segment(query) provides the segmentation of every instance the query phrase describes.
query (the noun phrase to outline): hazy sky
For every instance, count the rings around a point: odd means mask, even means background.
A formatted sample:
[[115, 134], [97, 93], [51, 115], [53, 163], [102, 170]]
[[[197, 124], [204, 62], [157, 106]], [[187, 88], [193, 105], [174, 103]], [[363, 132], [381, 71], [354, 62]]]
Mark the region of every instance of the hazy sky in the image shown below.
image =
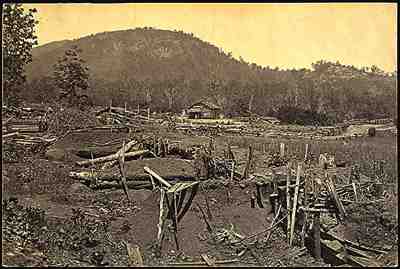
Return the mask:
[[36, 29], [40, 45], [53, 41], [76, 38], [99, 32], [128, 29], [147, 26], [162, 29], [190, 31], [196, 36], [217, 46], [237, 58], [241, 55], [244, 60], [264, 66], [287, 68], [310, 68], [310, 63], [323, 59], [354, 65], [358, 67], [376, 65], [386, 71], [393, 71], [397, 64], [397, 7], [396, 3], [344, 4], [327, 3], [311, 4], [300, 3], [292, 4], [190, 4], [25, 4], [26, 8], [37, 7], [37, 17], [40, 23]]

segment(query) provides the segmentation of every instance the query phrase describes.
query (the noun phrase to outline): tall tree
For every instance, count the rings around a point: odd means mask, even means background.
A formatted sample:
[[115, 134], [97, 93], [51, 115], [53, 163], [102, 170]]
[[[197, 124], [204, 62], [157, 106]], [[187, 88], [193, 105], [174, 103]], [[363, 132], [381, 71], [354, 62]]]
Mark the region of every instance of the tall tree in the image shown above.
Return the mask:
[[14, 104], [18, 104], [20, 100], [20, 94], [23, 86], [26, 81], [25, 72], [25, 66], [32, 61], [31, 51], [33, 46], [37, 44], [37, 37], [35, 34], [35, 26], [39, 23], [34, 18], [34, 14], [38, 11], [35, 9], [24, 10], [21, 4], [3, 4], [3, 41], [2, 45], [3, 51], [3, 73], [4, 85], [3, 96], [6, 103]]
[[89, 78], [88, 67], [85, 66], [85, 61], [79, 57], [81, 52], [82, 52], [77, 46], [73, 46], [66, 51], [64, 56], [60, 58], [54, 67], [54, 71], [53, 75], [55, 82], [55, 84], [59, 90], [60, 95], [59, 96], [61, 100], [66, 100], [68, 105], [73, 106], [77, 106], [83, 98], [87, 98], [86, 92], [89, 86], [88, 80]]

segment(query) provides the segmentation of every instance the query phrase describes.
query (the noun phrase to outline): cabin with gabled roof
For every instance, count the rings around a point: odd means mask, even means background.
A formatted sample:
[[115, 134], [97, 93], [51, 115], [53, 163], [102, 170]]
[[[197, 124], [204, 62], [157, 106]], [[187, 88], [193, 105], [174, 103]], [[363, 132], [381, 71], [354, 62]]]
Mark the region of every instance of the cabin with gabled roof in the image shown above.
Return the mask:
[[219, 106], [213, 103], [206, 100], [201, 100], [194, 103], [189, 107], [185, 110], [185, 114], [187, 115], [189, 119], [216, 119], [221, 118], [223, 117], [222, 108]]

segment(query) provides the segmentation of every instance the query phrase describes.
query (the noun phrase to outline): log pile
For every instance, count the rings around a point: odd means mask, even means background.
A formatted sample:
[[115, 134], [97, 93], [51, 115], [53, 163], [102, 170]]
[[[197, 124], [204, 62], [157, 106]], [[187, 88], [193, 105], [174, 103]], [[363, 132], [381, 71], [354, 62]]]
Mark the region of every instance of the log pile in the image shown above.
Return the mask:
[[37, 136], [25, 135], [18, 132], [12, 132], [14, 133], [9, 133], [5, 135], [2, 135], [2, 139], [3, 143], [7, 142], [22, 145], [47, 145], [53, 143], [58, 138], [51, 136]]
[[46, 108], [31, 108], [29, 107], [25, 108], [21, 108], [2, 106], [2, 133], [10, 133], [14, 132], [27, 133], [33, 133], [45, 131], [45, 127], [43, 123], [46, 112]]

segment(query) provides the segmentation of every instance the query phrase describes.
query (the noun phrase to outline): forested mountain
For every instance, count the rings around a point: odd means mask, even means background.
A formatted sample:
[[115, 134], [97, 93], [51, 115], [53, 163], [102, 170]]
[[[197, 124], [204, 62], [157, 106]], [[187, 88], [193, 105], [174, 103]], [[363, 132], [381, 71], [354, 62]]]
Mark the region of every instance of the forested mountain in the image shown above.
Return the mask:
[[81, 55], [89, 69], [90, 83], [88, 94], [96, 104], [108, 104], [111, 99], [114, 105], [121, 105], [126, 101], [130, 107], [143, 106], [151, 106], [153, 110], [177, 112], [197, 99], [204, 97], [210, 98], [223, 107], [228, 115], [250, 113], [290, 117], [293, 112], [298, 116], [304, 114], [323, 115], [323, 121], [340, 121], [346, 118], [391, 116], [397, 113], [397, 74], [387, 74], [375, 66], [360, 69], [338, 63], [320, 61], [312, 65], [312, 69], [288, 70], [273, 69], [252, 64], [233, 58], [231, 54], [190, 34], [179, 31], [160, 30], [149, 28], [138, 28], [131, 30], [99, 33], [74, 40], [53, 42], [33, 49], [33, 61], [27, 68], [28, 85], [25, 96], [36, 101], [46, 100], [57, 95], [52, 80], [53, 66], [66, 50], [75, 44], [82, 50]]

